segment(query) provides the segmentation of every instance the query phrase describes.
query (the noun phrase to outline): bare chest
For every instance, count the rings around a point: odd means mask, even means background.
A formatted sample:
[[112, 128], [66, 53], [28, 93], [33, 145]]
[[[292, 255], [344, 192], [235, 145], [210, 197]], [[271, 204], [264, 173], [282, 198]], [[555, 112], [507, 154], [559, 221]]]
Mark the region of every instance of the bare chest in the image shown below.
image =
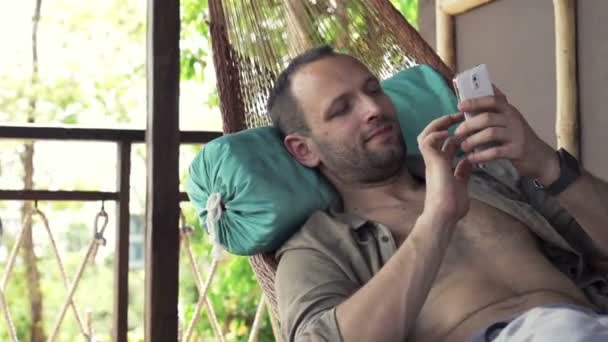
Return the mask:
[[[532, 236], [527, 227], [511, 216], [495, 208], [475, 199], [471, 199], [471, 205], [468, 214], [460, 220], [446, 255], [477, 253], [485, 249], [492, 249], [499, 245], [503, 248], [514, 243], [520, 244], [523, 240], [531, 240]], [[367, 217], [381, 223], [390, 228], [398, 247], [406, 239], [423, 209], [422, 203], [378, 211]]]

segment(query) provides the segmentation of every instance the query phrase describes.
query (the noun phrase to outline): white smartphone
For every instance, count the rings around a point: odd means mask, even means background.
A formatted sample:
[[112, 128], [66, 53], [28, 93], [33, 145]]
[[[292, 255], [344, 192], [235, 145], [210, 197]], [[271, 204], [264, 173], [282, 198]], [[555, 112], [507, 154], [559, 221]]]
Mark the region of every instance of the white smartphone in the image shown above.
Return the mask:
[[[494, 92], [493, 87], [487, 67], [485, 64], [481, 64], [456, 75], [454, 79], [454, 86], [458, 100], [462, 101], [478, 97], [493, 96]], [[473, 114], [469, 113], [465, 113], [465, 118], [468, 119]]]
[[[494, 91], [490, 76], [486, 64], [481, 64], [458, 74], [453, 80], [455, 92], [459, 102], [469, 99], [494, 95]], [[480, 148], [475, 149], [475, 151], [495, 146], [495, 144], [487, 144]], [[467, 120], [471, 118], [474, 114], [465, 112], [464, 115]], [[476, 165], [481, 168], [485, 167], [484, 163]]]

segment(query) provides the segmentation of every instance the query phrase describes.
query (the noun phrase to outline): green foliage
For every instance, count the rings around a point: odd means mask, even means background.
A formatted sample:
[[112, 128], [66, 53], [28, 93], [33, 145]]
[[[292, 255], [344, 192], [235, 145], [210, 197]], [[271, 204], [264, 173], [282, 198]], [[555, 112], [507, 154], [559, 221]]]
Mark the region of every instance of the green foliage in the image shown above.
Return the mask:
[[391, 2], [401, 13], [408, 21], [411, 24], [415, 27], [418, 27], [418, 0], [390, 0]]
[[[21, 264], [16, 266], [13, 272], [13, 278], [6, 288], [5, 296], [10, 304], [10, 311], [17, 334], [18, 339], [24, 341], [28, 340], [29, 336], [29, 329], [31, 320], [29, 316], [29, 307], [26, 303], [25, 299], [27, 298], [27, 288], [25, 272], [25, 267]], [[0, 324], [0, 341], [10, 341], [10, 339], [4, 318]], [[15, 305], [20, 303], [22, 305]]]
[[[50, 32], [40, 36], [40, 42], [54, 49], [40, 49], [41, 75], [38, 83], [32, 88], [28, 69], [0, 73], [0, 120], [17, 124], [24, 123], [30, 107], [29, 98], [35, 98], [37, 103], [36, 122], [44, 124], [67, 124], [130, 123], [145, 111], [145, 8], [140, 2], [132, 0], [88, 1], [58, 0], [44, 5], [40, 32]], [[261, 293], [246, 257], [229, 256], [221, 265], [211, 286], [209, 297], [215, 308], [222, 331], [228, 341], [247, 341]], [[208, 85], [215, 79], [204, 75], [212, 53], [209, 32], [208, 0], [181, 0], [182, 29], [180, 39], [182, 80]], [[111, 341], [113, 279], [113, 256], [100, 253], [98, 262], [88, 267], [75, 298], [80, 308], [92, 310], [93, 324], [97, 339]], [[60, 217], [71, 217], [65, 228], [56, 235], [70, 281], [76, 272], [91, 239], [91, 217], [83, 219], [74, 214], [87, 210], [83, 203], [55, 202], [46, 206], [52, 224]], [[44, 328], [48, 335], [65, 298], [66, 290], [45, 234], [37, 230], [35, 236], [43, 297]], [[30, 315], [26, 280], [23, 260], [19, 258], [5, 292], [19, 340], [29, 340]], [[129, 341], [143, 341], [143, 300], [144, 273], [142, 269], [133, 269], [129, 275]], [[182, 322], [189, 323], [199, 296], [188, 260], [183, 251], [180, 266], [179, 311]], [[192, 248], [204, 279], [209, 272], [211, 246], [191, 206], [184, 205], [184, 212], [188, 222], [193, 222]], [[60, 341], [75, 341], [81, 339], [78, 327], [70, 309], [62, 326]], [[417, 22], [417, 0], [390, 0], [413, 24]], [[213, 332], [205, 311], [195, 328], [196, 339], [205, 341], [213, 339]], [[352, 24], [351, 33], [362, 41], [369, 29], [364, 18], [358, 16]], [[267, 316], [263, 322], [259, 341], [273, 341], [270, 324]], [[259, 12], [269, 26], [279, 12], [272, 8], [261, 8]], [[84, 184], [74, 180], [73, 188], [90, 190], [100, 187], [92, 178], [90, 183]], [[0, 154], [0, 172], [8, 172], [6, 160], [18, 161], [17, 157]], [[8, 248], [14, 244], [15, 231], [2, 235], [2, 245]], [[5, 322], [0, 319], [0, 341], [9, 340]], [[251, 56], [255, 55], [255, 42], [245, 41], [242, 46]], [[206, 102], [210, 107], [218, 107], [219, 99], [216, 90]], [[283, 33], [278, 29], [265, 38], [280, 42]], [[337, 25], [320, 16], [318, 24]], [[16, 150], [14, 143], [3, 144], [4, 148]], [[143, 157], [135, 147], [134, 158]], [[286, 49], [285, 44], [279, 45], [279, 54]], [[114, 245], [107, 245], [104, 250], [112, 250]], [[132, 195], [132, 201], [143, 200]], [[61, 72], [53, 72], [55, 68], [62, 68]], [[4, 202], [0, 208], [10, 208]], [[146, 191], [134, 189], [142, 195]]]
[[182, 23], [180, 37], [181, 60], [180, 63], [182, 79], [189, 80], [195, 80], [200, 82], [204, 82], [204, 70], [206, 66], [206, 58], [211, 52], [208, 21], [209, 21], [208, 0], [181, 0], [180, 5], [181, 21]]

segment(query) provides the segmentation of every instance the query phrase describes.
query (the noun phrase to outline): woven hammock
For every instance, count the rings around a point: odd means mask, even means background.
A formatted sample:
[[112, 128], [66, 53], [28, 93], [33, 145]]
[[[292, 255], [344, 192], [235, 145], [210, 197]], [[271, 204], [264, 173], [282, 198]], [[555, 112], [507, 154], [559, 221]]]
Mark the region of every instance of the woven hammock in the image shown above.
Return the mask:
[[[230, 133], [249, 128], [267, 125], [271, 123], [265, 109], [266, 101], [278, 75], [293, 57], [310, 48], [326, 44], [332, 45], [337, 51], [347, 53], [361, 60], [380, 78], [386, 78], [398, 71], [416, 64], [430, 64], [449, 81], [453, 77], [452, 72], [415, 30], [392, 5], [389, 0], [209, 0], [211, 38], [218, 85], [224, 133]], [[272, 309], [272, 313], [277, 317], [274, 280], [277, 263], [272, 254], [252, 256], [250, 261]]]

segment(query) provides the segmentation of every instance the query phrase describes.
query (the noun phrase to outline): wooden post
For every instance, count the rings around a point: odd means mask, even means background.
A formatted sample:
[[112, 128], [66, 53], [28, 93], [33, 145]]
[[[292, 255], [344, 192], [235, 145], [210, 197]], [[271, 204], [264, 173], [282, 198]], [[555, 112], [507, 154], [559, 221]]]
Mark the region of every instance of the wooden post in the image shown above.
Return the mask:
[[147, 156], [146, 235], [145, 324], [145, 340], [151, 342], [163, 342], [176, 341], [178, 336], [178, 316], [177, 311], [178, 293], [179, 245], [179, 204], [178, 169], [179, 135], [178, 119], [179, 111], [179, 56], [180, 20], [178, 0], [148, 0], [147, 62], [148, 106], [146, 138]]
[[575, 17], [576, 7], [576, 0], [554, 0], [556, 40], [556, 44], [557, 110], [556, 126], [557, 140], [557, 145], [566, 149], [574, 156], [579, 158], [580, 154], [577, 78], [576, 41], [576, 21]]
[[114, 299], [113, 322], [113, 341], [118, 342], [127, 342], [128, 318], [128, 287], [129, 265], [129, 253], [130, 211], [129, 205], [130, 201], [131, 144], [127, 141], [118, 142], [117, 177], [117, 190], [119, 194], [119, 201], [117, 202], [116, 237], [114, 264]]
[[454, 35], [454, 21], [453, 17], [445, 12], [442, 7], [442, 0], [436, 0], [435, 9], [436, 7], [436, 47], [437, 53], [448, 67], [452, 70], [455, 70], [456, 65]]

